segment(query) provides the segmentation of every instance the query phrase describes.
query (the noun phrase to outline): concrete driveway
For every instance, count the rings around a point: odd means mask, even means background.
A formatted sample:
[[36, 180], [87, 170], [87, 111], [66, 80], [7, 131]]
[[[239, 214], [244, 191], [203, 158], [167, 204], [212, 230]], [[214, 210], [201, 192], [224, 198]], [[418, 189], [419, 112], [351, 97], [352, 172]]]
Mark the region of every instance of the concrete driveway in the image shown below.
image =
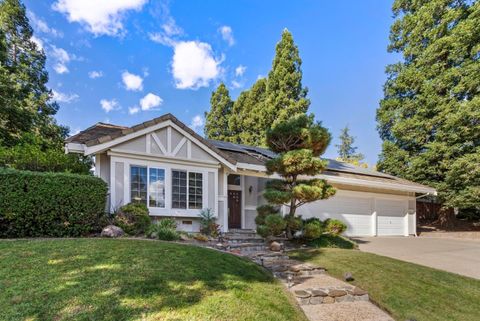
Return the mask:
[[478, 279], [480, 279], [480, 241], [476, 240], [464, 240], [452, 239], [409, 237], [366, 237], [354, 239], [359, 243], [360, 250], [394, 258], [435, 268], [467, 276]]

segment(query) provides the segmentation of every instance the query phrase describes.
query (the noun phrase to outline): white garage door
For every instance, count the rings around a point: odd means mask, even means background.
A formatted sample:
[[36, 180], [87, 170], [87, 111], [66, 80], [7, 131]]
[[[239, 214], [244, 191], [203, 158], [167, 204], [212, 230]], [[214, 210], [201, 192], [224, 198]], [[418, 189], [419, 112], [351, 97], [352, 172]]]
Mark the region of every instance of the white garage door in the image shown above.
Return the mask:
[[406, 224], [405, 217], [407, 210], [406, 201], [402, 200], [391, 200], [377, 199], [376, 203], [377, 219], [377, 230], [379, 236], [394, 235], [405, 235]]
[[344, 233], [349, 236], [359, 236], [372, 235], [372, 199], [364, 197], [356, 197], [340, 195], [337, 195], [329, 199], [318, 201], [304, 205], [298, 208], [297, 213], [304, 218], [316, 217], [322, 220], [329, 218], [339, 219], [347, 225], [347, 231]]

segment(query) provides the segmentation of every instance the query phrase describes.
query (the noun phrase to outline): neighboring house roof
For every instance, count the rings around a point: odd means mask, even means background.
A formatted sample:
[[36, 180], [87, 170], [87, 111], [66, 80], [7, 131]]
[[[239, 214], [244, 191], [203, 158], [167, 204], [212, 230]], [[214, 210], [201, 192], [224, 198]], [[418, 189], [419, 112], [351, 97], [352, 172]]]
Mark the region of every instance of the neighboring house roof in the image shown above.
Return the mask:
[[[206, 139], [199, 135], [171, 114], [166, 114], [149, 121], [141, 123], [131, 127], [126, 127], [103, 123], [98, 123], [66, 139], [65, 143], [80, 144], [89, 147], [113, 141], [118, 138], [140, 131], [169, 120], [192, 136], [231, 164], [236, 165], [252, 165], [264, 170], [265, 162], [275, 157], [275, 153], [266, 148], [236, 144], [228, 142]], [[356, 180], [387, 186], [393, 184], [399, 186], [403, 186], [407, 189], [425, 192], [436, 192], [433, 188], [406, 180], [390, 175], [376, 171], [355, 166], [354, 165], [329, 159], [327, 159], [328, 163], [326, 170], [322, 174], [323, 177], [341, 182], [351, 183]]]

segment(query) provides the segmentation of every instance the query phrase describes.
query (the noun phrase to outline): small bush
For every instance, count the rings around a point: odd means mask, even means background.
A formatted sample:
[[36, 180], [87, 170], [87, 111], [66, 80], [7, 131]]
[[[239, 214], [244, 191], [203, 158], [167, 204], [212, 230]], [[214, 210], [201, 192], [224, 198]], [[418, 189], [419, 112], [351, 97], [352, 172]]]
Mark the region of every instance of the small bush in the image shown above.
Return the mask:
[[278, 214], [278, 209], [270, 205], [262, 205], [258, 207], [257, 208], [257, 215], [255, 218], [255, 222], [257, 226], [260, 225], [264, 225], [266, 216], [270, 215], [271, 214]]
[[323, 231], [323, 227], [321, 221], [310, 221], [305, 224], [304, 227], [303, 233], [303, 237], [309, 240], [317, 239], [318, 238], [322, 235]]
[[151, 222], [148, 209], [146, 205], [142, 203], [133, 202], [120, 207], [119, 209], [115, 214], [115, 224], [124, 230], [127, 234], [134, 235], [138, 235], [146, 232], [147, 228], [150, 226]]
[[286, 218], [286, 223], [292, 232], [293, 233], [302, 230], [303, 225], [303, 221], [301, 217], [295, 216], [297, 217], [290, 218]]
[[147, 232], [147, 236], [161, 240], [170, 241], [174, 241], [180, 239], [180, 234], [176, 230], [176, 221], [171, 218], [164, 218], [154, 223], [149, 225]]
[[209, 237], [203, 234], [196, 234], [192, 237], [196, 240], [202, 242], [207, 242], [209, 238], [207, 238]]
[[0, 169], [0, 237], [37, 237], [41, 236], [60, 237], [73, 237], [86, 235], [100, 230], [100, 222], [105, 214], [107, 191], [106, 183], [99, 178], [88, 175], [69, 174], [65, 173], [34, 172], [9, 169]]
[[265, 225], [257, 225], [256, 231], [257, 233], [258, 234], [264, 238], [270, 236], [270, 232], [269, 228]]
[[325, 231], [330, 234], [333, 235], [339, 235], [343, 233], [347, 228], [347, 227], [345, 223], [339, 220], [335, 219], [327, 219], [325, 222]]
[[271, 214], [265, 217], [265, 225], [268, 229], [271, 236], [275, 236], [280, 234], [285, 231], [286, 226], [286, 222], [284, 218], [281, 215], [277, 214]]
[[208, 236], [214, 237], [218, 237], [220, 233], [220, 226], [216, 223], [216, 219], [211, 209], [205, 209], [200, 212], [200, 232]]

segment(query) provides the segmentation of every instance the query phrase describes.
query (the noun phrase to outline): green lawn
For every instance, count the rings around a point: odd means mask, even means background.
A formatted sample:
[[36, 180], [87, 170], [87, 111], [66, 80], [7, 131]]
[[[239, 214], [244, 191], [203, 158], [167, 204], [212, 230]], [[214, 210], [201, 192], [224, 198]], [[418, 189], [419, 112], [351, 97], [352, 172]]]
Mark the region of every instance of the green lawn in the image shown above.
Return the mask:
[[226, 254], [207, 249], [157, 241], [88, 239], [66, 240], [0, 241], [0, 320], [145, 320], [306, 320], [303, 315], [281, 285], [259, 267], [251, 262]]
[[313, 250], [303, 250], [292, 253], [292, 257], [314, 263], [326, 267], [331, 275], [341, 278], [345, 272], [352, 272], [355, 279], [353, 283], [368, 291], [372, 299], [381, 307], [392, 315], [396, 320], [403, 321], [409, 319], [431, 321], [441, 320], [476, 321], [480, 320], [480, 280], [470, 278], [418, 265], [355, 250], [335, 249], [317, 249]]

